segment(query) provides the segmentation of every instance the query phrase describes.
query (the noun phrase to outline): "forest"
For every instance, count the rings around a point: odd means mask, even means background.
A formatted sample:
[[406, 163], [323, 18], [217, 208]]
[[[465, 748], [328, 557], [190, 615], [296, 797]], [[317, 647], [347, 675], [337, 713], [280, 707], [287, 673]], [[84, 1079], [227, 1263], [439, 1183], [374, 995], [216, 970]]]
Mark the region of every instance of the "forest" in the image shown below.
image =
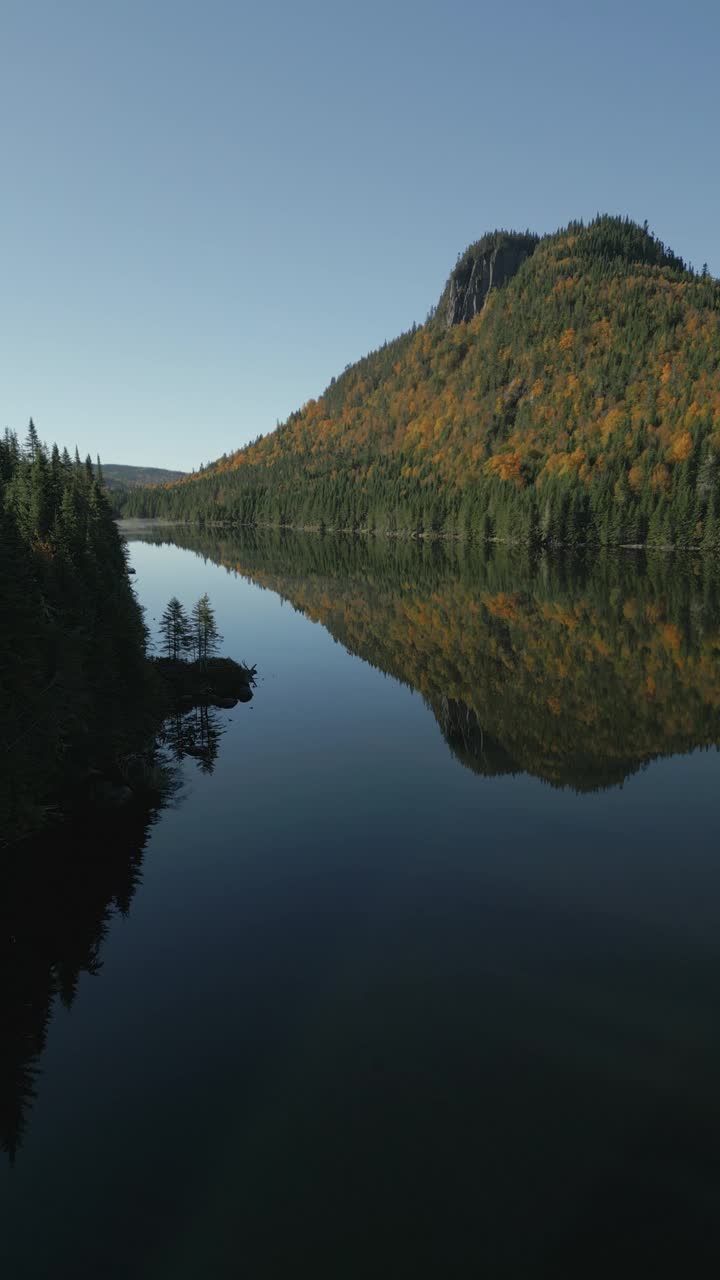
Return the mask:
[[[146, 626], [128, 576], [125, 547], [110, 512], [101, 466], [40, 442], [32, 419], [23, 444], [9, 431], [0, 440], [0, 848], [0, 1006], [4, 1012], [0, 1052], [0, 1148], [14, 1161], [37, 1090], [38, 1067], [56, 998], [70, 1008], [82, 973], [99, 973], [101, 951], [112, 917], [127, 913], [139, 880], [144, 847], [159, 809], [178, 789], [176, 764], [190, 756], [203, 774], [213, 771], [223, 727], [214, 708], [249, 700], [255, 671], [216, 655], [220, 640], [210, 600], [201, 596], [188, 616], [175, 599], [168, 604], [161, 657], [149, 658]], [[63, 821], [63, 841], [58, 840], [58, 822]], [[134, 803], [117, 803], [131, 792]]]
[[694, 271], [648, 231], [627, 219], [602, 216], [541, 238], [502, 231], [483, 238], [461, 256], [427, 321], [355, 363], [270, 434], [175, 483], [117, 496], [121, 514], [205, 522], [501, 541], [543, 546], [612, 545], [684, 546], [716, 552], [720, 544], [720, 286], [706, 271]]
[[104, 463], [102, 469], [105, 486], [109, 489], [116, 490], [125, 490], [137, 487], [160, 485], [182, 479], [185, 473], [180, 471], [157, 468]]
[[[190, 754], [211, 764], [217, 750], [211, 708], [232, 706], [251, 697], [255, 671], [218, 654], [221, 639], [207, 594], [195, 603], [189, 616], [175, 597], [169, 602], [161, 624], [162, 654], [151, 655], [144, 618], [129, 579], [125, 548], [110, 508], [102, 466], [41, 443], [32, 419], [23, 445], [10, 430], [0, 440], [0, 692], [0, 847], [6, 846], [64, 816], [132, 794], [157, 802], [170, 778], [159, 758], [165, 745], [176, 760]], [[168, 737], [171, 722], [176, 732], [172, 743]]]
[[[566, 553], [436, 541], [387, 541], [336, 536], [309, 538], [279, 531], [236, 530], [173, 528], [171, 540], [280, 595], [311, 620], [321, 623], [343, 647], [422, 694], [453, 754], [468, 768], [485, 775], [529, 773], [553, 786], [587, 792], [615, 786], [654, 759], [720, 744], [720, 564], [710, 557], [685, 553]], [[148, 541], [161, 542], [170, 535], [158, 530], [144, 534]]]
[[0, 442], [0, 658], [0, 746], [3, 758], [0, 804], [0, 840], [5, 844], [42, 825], [47, 818], [71, 807], [96, 773], [114, 775], [118, 760], [139, 751], [154, 720], [153, 677], [146, 659], [146, 628], [128, 576], [124, 548], [108, 504], [101, 475], [89, 460], [41, 444], [32, 420], [23, 444], [9, 431]]

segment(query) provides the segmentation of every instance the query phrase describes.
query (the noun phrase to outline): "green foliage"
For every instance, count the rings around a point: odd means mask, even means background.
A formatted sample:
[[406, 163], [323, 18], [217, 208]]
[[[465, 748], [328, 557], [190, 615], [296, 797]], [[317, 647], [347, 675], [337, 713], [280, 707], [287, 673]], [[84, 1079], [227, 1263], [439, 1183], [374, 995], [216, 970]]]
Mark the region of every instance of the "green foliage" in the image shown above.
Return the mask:
[[491, 292], [471, 321], [447, 325], [442, 305], [428, 322], [357, 362], [276, 431], [175, 485], [132, 493], [121, 502], [124, 514], [243, 524], [498, 540], [547, 546], [629, 544], [707, 546], [714, 543], [720, 467], [720, 284], [706, 275], [698, 276], [645, 229], [624, 218], [599, 217], [587, 227], [578, 222], [544, 239], [501, 232], [485, 238], [462, 255], [447, 287], [461, 289], [484, 252], [514, 251], [514, 274]]
[[178, 470], [105, 463], [98, 475], [99, 482], [111, 490], [128, 490], [136, 487], [166, 484], [182, 478], [186, 473]]
[[210, 657], [215, 655], [222, 641], [222, 637], [218, 631], [214, 613], [206, 592], [194, 605], [191, 616], [191, 641], [197, 662], [205, 665]]
[[183, 606], [177, 597], [172, 597], [162, 615], [159, 628], [162, 641], [162, 645], [165, 656], [175, 662], [179, 661], [193, 646], [193, 638], [191, 625]]
[[145, 627], [126, 572], [125, 551], [104, 495], [90, 466], [42, 446], [32, 423], [23, 449], [8, 431], [0, 444], [0, 712], [0, 749], [3, 763], [0, 802], [0, 830], [5, 841], [41, 824], [50, 813], [63, 810], [91, 766], [110, 767], [135, 740], [146, 713], [137, 711], [146, 691]]
[[[526, 771], [553, 785], [584, 791], [617, 785], [653, 758], [720, 744], [720, 565], [715, 557], [635, 552], [563, 553], [426, 541], [307, 537], [276, 531], [200, 530], [189, 528], [172, 530], [172, 540], [280, 594], [313, 621], [321, 623], [343, 647], [422, 693], [451, 749], [467, 767], [483, 775]], [[158, 531], [144, 536], [158, 543], [168, 536]]]
[[162, 615], [159, 627], [164, 656], [173, 663], [177, 663], [192, 651], [196, 662], [203, 666], [217, 653], [223, 638], [218, 631], [214, 611], [206, 592], [195, 604], [189, 619], [182, 604], [176, 597], [172, 597]]

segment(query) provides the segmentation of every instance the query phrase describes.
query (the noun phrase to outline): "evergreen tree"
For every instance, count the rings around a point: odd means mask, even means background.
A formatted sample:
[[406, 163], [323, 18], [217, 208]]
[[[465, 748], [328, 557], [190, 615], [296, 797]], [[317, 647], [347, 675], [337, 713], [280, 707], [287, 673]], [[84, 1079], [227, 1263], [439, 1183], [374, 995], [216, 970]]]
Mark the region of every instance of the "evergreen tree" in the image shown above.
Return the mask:
[[90, 767], [115, 767], [129, 741], [144, 733], [144, 697], [147, 689], [146, 630], [127, 575], [124, 549], [107, 502], [93, 475], [56, 448], [49, 452], [41, 443], [31, 421], [26, 447], [20, 450], [11, 432], [0, 439], [0, 741], [7, 747], [0, 782], [0, 845], [41, 825], [49, 811], [62, 812], [67, 796], [73, 794]]
[[31, 463], [35, 461], [40, 446], [38, 434], [32, 416], [29, 421], [25, 447], [26, 456]]
[[204, 664], [208, 658], [216, 654], [222, 640], [217, 627], [214, 613], [206, 592], [196, 603], [192, 611], [192, 642], [197, 660]]
[[182, 604], [176, 597], [172, 597], [167, 606], [161, 618], [160, 625], [160, 632], [165, 655], [173, 661], [178, 661], [190, 648], [193, 642], [190, 622]]

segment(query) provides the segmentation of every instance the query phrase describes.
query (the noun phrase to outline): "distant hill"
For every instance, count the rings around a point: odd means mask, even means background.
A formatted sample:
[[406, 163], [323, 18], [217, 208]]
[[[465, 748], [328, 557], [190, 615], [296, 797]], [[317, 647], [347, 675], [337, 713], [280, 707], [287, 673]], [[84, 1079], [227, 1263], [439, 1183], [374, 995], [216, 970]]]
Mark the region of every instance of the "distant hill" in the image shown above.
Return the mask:
[[107, 488], [113, 490], [128, 490], [140, 487], [149, 487], [165, 485], [182, 479], [187, 474], [181, 471], [147, 467], [140, 467], [118, 464], [108, 464], [102, 463], [103, 477]]
[[646, 229], [626, 219], [604, 216], [587, 225], [577, 222], [547, 237], [501, 231], [490, 233], [461, 255], [429, 320], [355, 363], [275, 431], [166, 489], [133, 491], [122, 503], [127, 514], [311, 528], [495, 539], [540, 545], [617, 544], [679, 545], [720, 551], [720, 283], [704, 271], [696, 273]]

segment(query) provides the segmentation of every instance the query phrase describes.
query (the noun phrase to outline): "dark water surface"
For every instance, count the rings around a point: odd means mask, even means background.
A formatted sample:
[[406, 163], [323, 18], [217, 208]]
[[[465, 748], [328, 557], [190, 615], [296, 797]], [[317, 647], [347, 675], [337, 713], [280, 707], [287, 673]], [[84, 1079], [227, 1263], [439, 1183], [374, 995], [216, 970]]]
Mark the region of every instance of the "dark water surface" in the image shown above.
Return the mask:
[[214, 768], [185, 758], [181, 794], [150, 826], [120, 820], [90, 847], [46, 853], [31, 874], [10, 874], [4, 907], [14, 949], [1, 994], [0, 1137], [8, 1151], [0, 1180], [0, 1275], [20, 1278], [362, 1277], [494, 1277], [706, 1274], [720, 1263], [720, 598], [715, 567], [686, 559], [595, 558], [591, 564], [400, 546], [178, 532], [130, 542], [138, 590], [152, 626], [172, 593], [189, 605], [208, 591], [230, 656], [258, 665], [255, 699], [217, 714], [221, 731]]

